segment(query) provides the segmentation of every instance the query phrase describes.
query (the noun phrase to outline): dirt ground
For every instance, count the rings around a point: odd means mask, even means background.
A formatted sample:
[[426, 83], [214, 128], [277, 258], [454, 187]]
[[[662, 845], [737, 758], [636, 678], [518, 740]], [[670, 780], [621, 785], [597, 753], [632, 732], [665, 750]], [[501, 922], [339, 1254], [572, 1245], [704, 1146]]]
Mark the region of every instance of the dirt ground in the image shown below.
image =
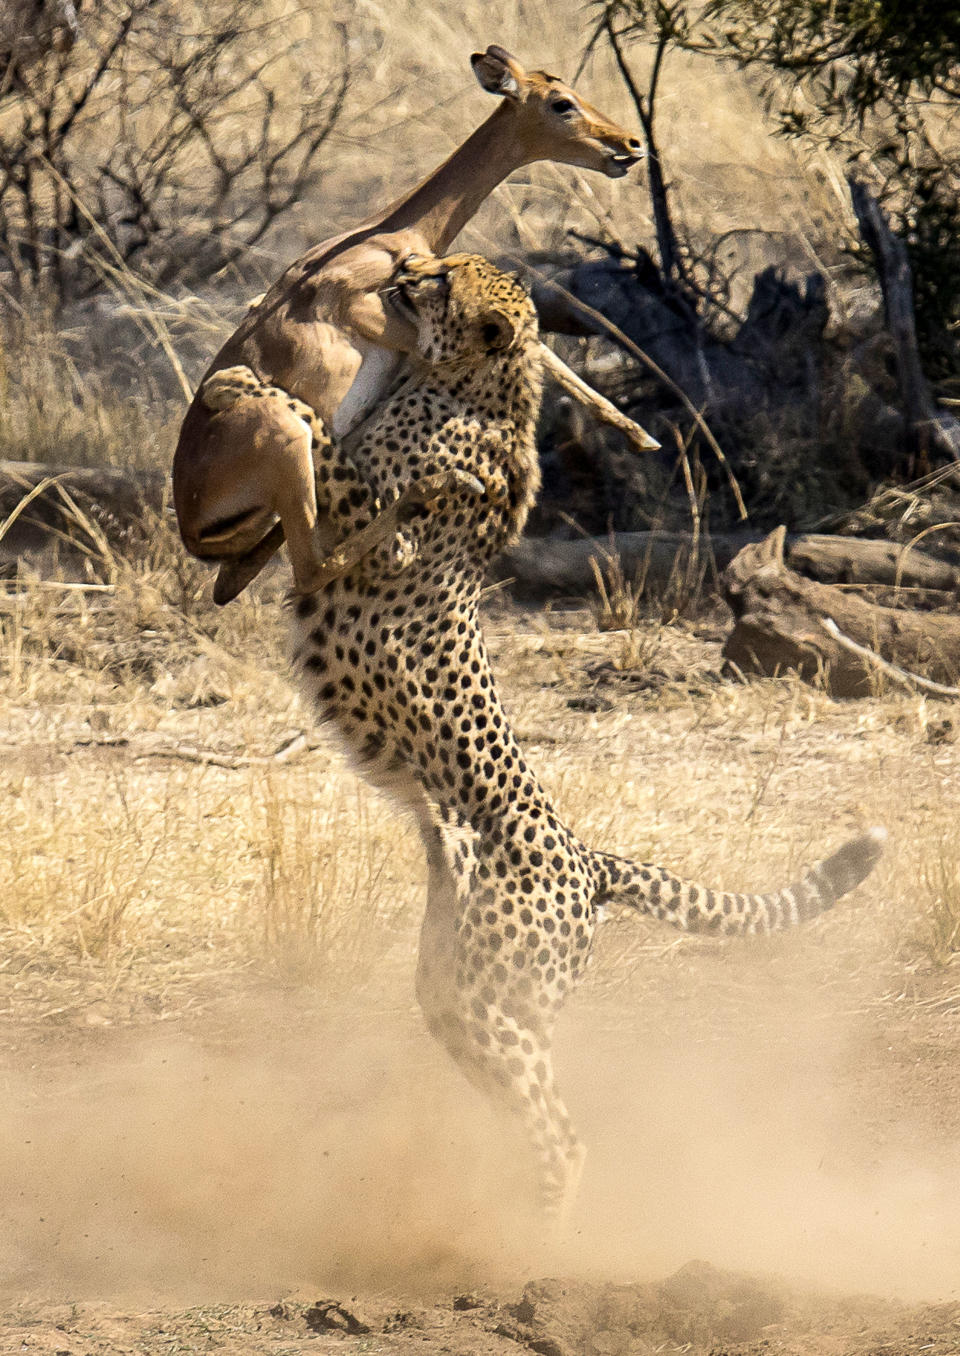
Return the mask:
[[[788, 680], [745, 686], [721, 675], [717, 630], [707, 625], [596, 635], [583, 614], [534, 617], [497, 607], [488, 618], [495, 663], [517, 731], [566, 818], [591, 842], [669, 864], [714, 886], [758, 888], [777, 882], [863, 824], [885, 823], [891, 846], [876, 874], [834, 913], [798, 933], [766, 940], [690, 940], [633, 916], [613, 916], [603, 928], [591, 972], [561, 1024], [557, 1060], [561, 1084], [589, 1152], [581, 1198], [564, 1239], [545, 1243], [525, 1198], [522, 1154], [429, 1040], [412, 1000], [412, 976], [424, 878], [415, 836], [386, 804], [360, 790], [330, 744], [269, 772], [297, 797], [331, 798], [324, 831], [343, 860], [364, 839], [364, 892], [382, 901], [359, 920], [377, 944], [372, 958], [336, 946], [307, 975], [267, 966], [229, 940], [226, 921], [248, 881], [229, 859], [252, 857], [237, 825], [250, 819], [270, 751], [308, 718], [273, 679], [212, 699], [181, 700], [187, 666], [170, 679], [152, 667], [148, 697], [105, 703], [73, 677], [3, 705], [0, 752], [10, 851], [43, 813], [70, 834], [82, 816], [143, 846], [130, 907], [111, 950], [62, 946], [54, 912], [6, 926], [0, 960], [0, 1352], [80, 1356], [208, 1352], [539, 1353], [543, 1356], [908, 1356], [960, 1354], [960, 963], [937, 929], [960, 888], [955, 830], [960, 761], [949, 708], [897, 693], [839, 705]], [[173, 876], [182, 906], [223, 914], [199, 946], [165, 890]], [[220, 763], [170, 756], [184, 742], [217, 750]], [[153, 806], [162, 803], [167, 837], [151, 840]], [[35, 870], [50, 847], [30, 847]]]

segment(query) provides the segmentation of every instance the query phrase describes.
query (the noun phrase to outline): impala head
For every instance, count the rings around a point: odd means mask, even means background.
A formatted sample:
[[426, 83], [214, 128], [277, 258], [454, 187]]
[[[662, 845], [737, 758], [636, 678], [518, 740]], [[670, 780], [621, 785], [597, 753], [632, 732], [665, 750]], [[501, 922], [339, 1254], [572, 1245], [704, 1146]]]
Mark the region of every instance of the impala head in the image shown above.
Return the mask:
[[622, 177], [645, 153], [638, 139], [613, 122], [557, 77], [540, 70], [528, 71], [505, 49], [492, 44], [484, 52], [471, 55], [474, 74], [483, 88], [504, 98], [511, 106], [520, 124], [521, 133], [529, 144], [528, 161], [550, 160], [599, 171], [612, 178]]

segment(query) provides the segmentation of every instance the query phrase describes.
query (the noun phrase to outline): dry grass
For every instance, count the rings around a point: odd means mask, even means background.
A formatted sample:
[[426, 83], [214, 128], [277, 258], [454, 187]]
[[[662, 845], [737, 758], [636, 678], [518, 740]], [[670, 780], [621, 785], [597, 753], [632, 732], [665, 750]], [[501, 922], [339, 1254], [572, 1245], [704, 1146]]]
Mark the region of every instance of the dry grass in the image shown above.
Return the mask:
[[[358, 786], [331, 745], [285, 763], [273, 754], [309, 722], [286, 681], [277, 584], [215, 613], [207, 600], [207, 573], [184, 557], [167, 521], [160, 520], [135, 560], [116, 556], [90, 536], [88, 566], [80, 580], [22, 574], [0, 595], [0, 729], [9, 849], [0, 865], [0, 977], [6, 1002], [42, 1010], [100, 1001], [166, 1013], [213, 974], [254, 969], [312, 981], [354, 971], [398, 938], [412, 948], [422, 893], [421, 865], [411, 828]], [[818, 851], [825, 822], [884, 819], [886, 788], [933, 775], [910, 761], [924, 742], [915, 700], [898, 695], [841, 708], [795, 683], [722, 684], [695, 633], [640, 616], [638, 587], [609, 561], [598, 608], [602, 625], [628, 628], [623, 636], [505, 635], [496, 643], [517, 724], [569, 820], [590, 839], [668, 860], [719, 884], [760, 884]], [[314, 201], [302, 203], [297, 223], [257, 263], [268, 278], [302, 245], [361, 215], [446, 154], [493, 107], [467, 71], [467, 51], [495, 40], [568, 76], [575, 68], [583, 19], [579, 2], [482, 5], [473, 0], [455, 12], [442, 7], [367, 5], [354, 21], [355, 55], [364, 68]], [[182, 402], [168, 398], [178, 368], [193, 376], [230, 314], [152, 294], [132, 276], [120, 280], [115, 314], [138, 338], [116, 383], [103, 319], [8, 315], [0, 348], [0, 456], [73, 463], [168, 466]], [[769, 139], [758, 107], [740, 77], [691, 58], [670, 59], [662, 95], [670, 164], [691, 223], [716, 232], [750, 224], [789, 231], [800, 253], [844, 215], [834, 188], [806, 177], [791, 147]], [[569, 227], [649, 237], [645, 187], [540, 165], [499, 190], [463, 239], [491, 253], [559, 245]], [[628, 103], [614, 69], [597, 56], [578, 82], [602, 108], [628, 121]], [[321, 7], [316, 26], [302, 27], [302, 58], [321, 52], [332, 10]], [[910, 853], [934, 842], [942, 815], [914, 822]], [[567, 707], [570, 697], [609, 692], [589, 718]], [[918, 899], [905, 928], [928, 908]]]
[[939, 848], [924, 864], [921, 875], [924, 894], [923, 909], [917, 933], [917, 942], [935, 966], [944, 967], [960, 960], [960, 862], [952, 836], [939, 844]]
[[[179, 604], [182, 588], [170, 566], [120, 563], [108, 588], [91, 592], [23, 580], [7, 587], [0, 656], [6, 682], [0, 720], [7, 849], [0, 862], [0, 986], [11, 1012], [83, 1011], [106, 1003], [116, 1017], [164, 1013], [196, 1002], [213, 975], [247, 973], [328, 987], [355, 980], [399, 943], [408, 967], [422, 902], [423, 868], [413, 828], [358, 783], [331, 743], [285, 758], [282, 749], [310, 720], [285, 678], [278, 585], [216, 613], [199, 593], [189, 614]], [[719, 678], [718, 647], [689, 626], [640, 621], [627, 636], [587, 634], [588, 626], [520, 632], [507, 612], [491, 641], [517, 731], [568, 821], [590, 841], [667, 863], [721, 887], [761, 887], [794, 871], [864, 823], [884, 822], [892, 786], [913, 803], [865, 905], [847, 916], [837, 950], [847, 958], [905, 957], [909, 967], [946, 963], [957, 951], [957, 862], [947, 851], [946, 788], [960, 778], [955, 746], [926, 746], [926, 706], [899, 694], [842, 706], [791, 679], [743, 685]], [[630, 944], [672, 949], [675, 939], [633, 919]], [[913, 878], [924, 886], [904, 897], [895, 882]], [[576, 700], [584, 692], [603, 696], [593, 709]]]
[[628, 577], [618, 556], [613, 553], [605, 553], [603, 569], [595, 557], [591, 558], [590, 564], [595, 580], [596, 594], [589, 605], [599, 631], [634, 629], [640, 617], [644, 595], [642, 578], [633, 580]]
[[61, 329], [51, 314], [39, 306], [27, 315], [5, 316], [0, 339], [0, 454], [5, 459], [85, 466], [124, 465], [136, 468], [169, 465], [181, 412], [151, 399], [150, 382], [141, 394], [124, 393], [116, 387], [109, 373], [93, 372], [83, 356], [84, 336]]
[[365, 956], [377, 955], [396, 913], [397, 884], [376, 853], [387, 815], [342, 774], [331, 784], [314, 782], [334, 756], [307, 748], [288, 761], [281, 751], [306, 720], [282, 677], [284, 639], [278, 589], [217, 612], [200, 595], [201, 567], [181, 568], [162, 532], [152, 561], [101, 560], [112, 582], [93, 586], [20, 576], [0, 598], [0, 666], [5, 680], [0, 722], [9, 849], [0, 860], [1, 975], [15, 996], [25, 976], [45, 975], [55, 985], [121, 992], [137, 1007], [166, 1004], [164, 993], [175, 977], [250, 964], [290, 980], [362, 970]]

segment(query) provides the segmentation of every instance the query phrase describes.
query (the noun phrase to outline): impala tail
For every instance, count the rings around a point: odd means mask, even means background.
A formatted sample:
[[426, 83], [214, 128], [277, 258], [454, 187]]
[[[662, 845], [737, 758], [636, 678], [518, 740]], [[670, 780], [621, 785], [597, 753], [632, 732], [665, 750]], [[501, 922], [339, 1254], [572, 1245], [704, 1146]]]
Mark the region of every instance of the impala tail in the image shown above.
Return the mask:
[[627, 905], [688, 931], [702, 933], [766, 933], [796, 926], [830, 909], [839, 898], [853, 890], [869, 875], [881, 856], [887, 835], [884, 829], [876, 827], [845, 844], [831, 856], [807, 869], [795, 883], [772, 892], [753, 894], [715, 891], [683, 880], [656, 866], [636, 863], [600, 852], [594, 853], [594, 864], [602, 880], [597, 902]]

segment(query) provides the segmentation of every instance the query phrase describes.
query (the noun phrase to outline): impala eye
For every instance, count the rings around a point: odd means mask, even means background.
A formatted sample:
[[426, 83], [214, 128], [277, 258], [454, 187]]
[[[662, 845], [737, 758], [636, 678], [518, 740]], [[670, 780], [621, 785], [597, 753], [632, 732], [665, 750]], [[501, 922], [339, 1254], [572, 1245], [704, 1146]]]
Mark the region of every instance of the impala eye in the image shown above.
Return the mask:
[[572, 100], [565, 98], [560, 98], [553, 101], [550, 106], [552, 110], [561, 115], [565, 115], [576, 111], [576, 105]]

